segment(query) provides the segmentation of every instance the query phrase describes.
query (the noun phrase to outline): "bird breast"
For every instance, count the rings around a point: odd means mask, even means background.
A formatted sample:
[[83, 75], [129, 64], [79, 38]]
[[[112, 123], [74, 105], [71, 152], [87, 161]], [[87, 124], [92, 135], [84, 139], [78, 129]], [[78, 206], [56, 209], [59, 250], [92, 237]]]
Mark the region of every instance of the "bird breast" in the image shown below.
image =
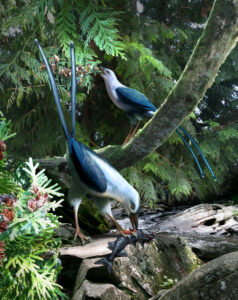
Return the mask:
[[112, 83], [114, 82], [106, 82], [106, 88], [109, 96], [113, 103], [119, 108], [124, 111], [129, 112], [131, 109], [131, 107], [122, 102], [118, 96], [117, 91], [116, 93], [116, 88], [120, 87], [124, 87], [125, 86], [119, 83], [115, 84]]

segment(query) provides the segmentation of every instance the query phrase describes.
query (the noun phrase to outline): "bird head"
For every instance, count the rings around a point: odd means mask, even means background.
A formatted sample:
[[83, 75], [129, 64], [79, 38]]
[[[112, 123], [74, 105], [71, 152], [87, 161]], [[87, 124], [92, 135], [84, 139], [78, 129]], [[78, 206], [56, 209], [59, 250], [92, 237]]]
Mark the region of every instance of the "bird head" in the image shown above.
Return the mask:
[[140, 206], [140, 197], [137, 191], [133, 189], [134, 190], [133, 193], [130, 194], [130, 196], [125, 197], [124, 202], [125, 208], [128, 215], [130, 219], [133, 229], [137, 229], [138, 227], [139, 210]]
[[112, 70], [102, 67], [99, 67], [99, 68], [101, 72], [101, 74], [100, 74], [102, 78], [106, 81], [117, 80], [117, 78], [115, 74]]

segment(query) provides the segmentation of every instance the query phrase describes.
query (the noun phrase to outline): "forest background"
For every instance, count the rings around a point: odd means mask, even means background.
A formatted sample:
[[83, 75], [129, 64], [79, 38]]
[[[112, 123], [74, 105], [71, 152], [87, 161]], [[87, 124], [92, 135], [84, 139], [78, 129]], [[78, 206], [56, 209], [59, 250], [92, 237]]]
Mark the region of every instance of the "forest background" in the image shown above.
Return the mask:
[[[191, 1], [174, 0], [122, 1], [72, 1], [24, 0], [20, 1], [0, 1], [1, 42], [0, 51], [0, 110], [4, 117], [11, 121], [11, 131], [16, 132], [16, 136], [7, 142], [8, 156], [11, 160], [11, 166], [17, 177], [22, 162], [26, 161], [31, 155], [34, 159], [65, 155], [65, 141], [49, 85], [47, 74], [34, 41], [35, 37], [39, 40], [51, 62], [68, 123], [70, 119], [70, 77], [68, 71], [70, 67], [69, 44], [72, 39], [75, 43], [78, 72], [77, 105], [77, 138], [94, 149], [122, 143], [129, 130], [129, 124], [124, 113], [114, 106], [109, 99], [104, 84], [95, 67], [99, 64], [115, 71], [121, 82], [144, 93], [157, 108], [161, 105], [178, 80], [203, 30], [213, 4], [211, 0]], [[217, 178], [217, 183], [213, 180], [200, 158], [206, 176], [203, 180], [190, 153], [176, 133], [172, 134], [167, 141], [145, 158], [134, 165], [121, 171], [122, 175], [140, 192], [142, 203], [152, 206], [156, 203], [170, 204], [197, 201], [215, 201], [226, 198], [237, 201], [238, 113], [238, 88], [237, 84], [238, 56], [238, 49], [236, 46], [220, 69], [215, 81], [193, 113], [181, 125], [195, 138], [211, 165]]]

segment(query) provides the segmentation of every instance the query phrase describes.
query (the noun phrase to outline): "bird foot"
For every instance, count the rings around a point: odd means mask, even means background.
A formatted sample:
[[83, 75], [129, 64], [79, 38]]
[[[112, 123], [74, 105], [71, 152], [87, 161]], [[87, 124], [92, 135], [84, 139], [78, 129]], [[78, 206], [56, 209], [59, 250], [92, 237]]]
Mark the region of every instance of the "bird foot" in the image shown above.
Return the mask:
[[124, 237], [126, 237], [126, 234], [122, 228], [121, 229], [117, 229], [117, 233], [118, 231], [119, 233], [120, 234]]
[[134, 230], [130, 228], [131, 229], [125, 230], [123, 230], [123, 233], [128, 235], [131, 234], [134, 236], [137, 236], [136, 230]]
[[136, 237], [137, 237], [137, 233], [135, 228], [134, 230], [131, 230], [131, 234]]
[[80, 240], [83, 247], [85, 245], [85, 241], [87, 244], [87, 242], [91, 242], [92, 241], [91, 237], [88, 236], [88, 237], [84, 235], [81, 231], [76, 229], [74, 236], [74, 241], [76, 242], [78, 236]]

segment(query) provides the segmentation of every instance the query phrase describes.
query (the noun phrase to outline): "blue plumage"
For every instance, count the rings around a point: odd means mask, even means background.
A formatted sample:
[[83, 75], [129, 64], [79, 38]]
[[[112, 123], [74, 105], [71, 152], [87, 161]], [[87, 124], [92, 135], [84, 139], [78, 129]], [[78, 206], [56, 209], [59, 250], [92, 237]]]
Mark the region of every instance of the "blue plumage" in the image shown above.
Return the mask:
[[107, 188], [107, 184], [105, 176], [101, 169], [95, 161], [93, 161], [91, 156], [90, 155], [90, 151], [92, 154], [92, 151], [86, 146], [80, 142], [73, 138], [71, 138], [69, 146], [70, 155], [76, 170], [82, 182], [93, 190], [100, 193], [104, 193], [105, 192]]
[[74, 208], [75, 222], [76, 226], [75, 239], [78, 235], [82, 242], [89, 239], [84, 236], [80, 230], [78, 223], [78, 209], [84, 195], [88, 193], [89, 194], [96, 197], [93, 201], [102, 214], [103, 214], [113, 221], [118, 230], [123, 234], [123, 230], [114, 218], [111, 211], [110, 201], [107, 199], [97, 199], [100, 197], [105, 198], [112, 198], [122, 203], [131, 220], [133, 228], [137, 228], [138, 224], [138, 217], [140, 198], [138, 193], [110, 164], [85, 145], [75, 139], [75, 120], [76, 90], [76, 73], [74, 47], [73, 43], [70, 44], [71, 65], [71, 117], [72, 133], [70, 133], [67, 127], [63, 113], [57, 88], [50, 66], [38, 41], [36, 40], [37, 45], [43, 58], [45, 64], [49, 75], [49, 79], [58, 113], [64, 132], [67, 142], [67, 160], [70, 172], [72, 176], [68, 199], [70, 203]]
[[[111, 99], [116, 106], [126, 112], [130, 122], [133, 126], [144, 117], [153, 117], [157, 109], [144, 94], [136, 90], [123, 85], [119, 82], [114, 72], [111, 70], [105, 68], [101, 68], [102, 73], [101, 75], [105, 82], [108, 94]], [[193, 156], [198, 167], [202, 178], [204, 178], [204, 174], [200, 164], [195, 154], [189, 144], [183, 136], [179, 130], [181, 130], [191, 141], [197, 149], [209, 170], [214, 180], [216, 181], [216, 178], [212, 170], [203, 153], [195, 141], [186, 131], [185, 129], [180, 126], [174, 131], [178, 134]], [[139, 122], [133, 132], [131, 127], [128, 135], [123, 144], [124, 145], [129, 139], [133, 137], [139, 126]]]
[[140, 92], [134, 89], [126, 87], [118, 87], [117, 89], [116, 87], [116, 92], [120, 100], [121, 101], [125, 103], [127, 105], [131, 107], [131, 111], [129, 112], [136, 112], [144, 114], [145, 113], [149, 111], [153, 111], [154, 112], [156, 111], [156, 107], [152, 104], [146, 96]]

